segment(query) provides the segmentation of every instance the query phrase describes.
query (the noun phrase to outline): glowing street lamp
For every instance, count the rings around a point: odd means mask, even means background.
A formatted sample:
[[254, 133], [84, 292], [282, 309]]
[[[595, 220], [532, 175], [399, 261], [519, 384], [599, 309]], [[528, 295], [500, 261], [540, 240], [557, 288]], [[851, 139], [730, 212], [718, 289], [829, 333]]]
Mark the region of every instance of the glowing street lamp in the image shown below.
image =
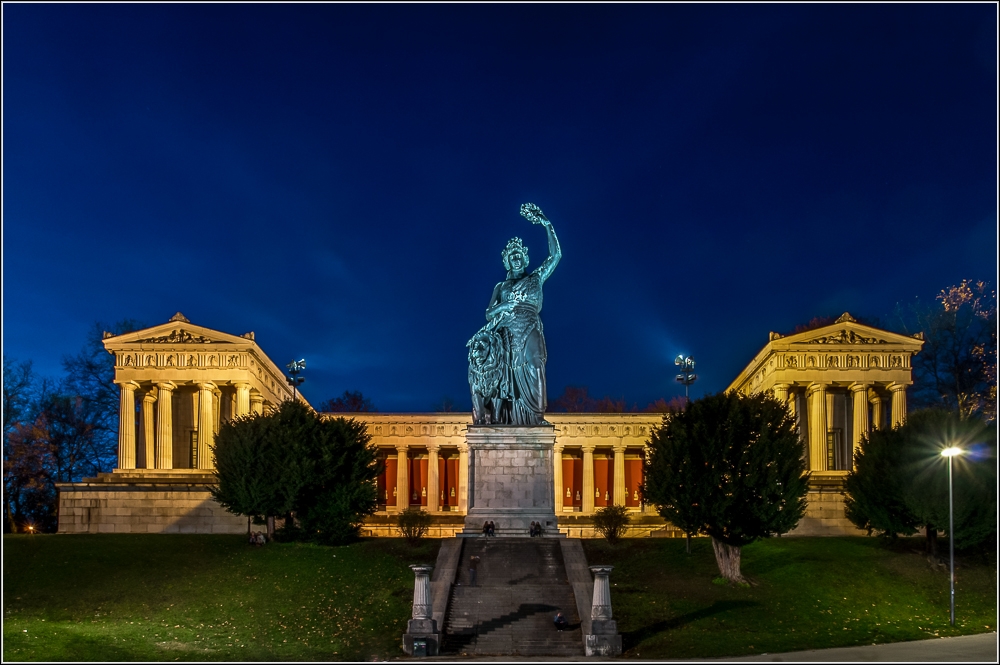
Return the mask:
[[689, 386], [697, 380], [697, 376], [694, 372], [695, 360], [690, 356], [678, 355], [674, 362], [678, 366], [681, 373], [676, 376], [676, 380], [684, 385], [685, 389], [685, 395], [686, 403], [689, 403]]
[[948, 462], [948, 480], [949, 502], [949, 539], [950, 561], [950, 622], [951, 626], [955, 626], [954, 556], [954, 531], [953, 508], [952, 467], [952, 458], [965, 452], [960, 448], [952, 446], [941, 451], [941, 455], [947, 458]]
[[293, 402], [298, 397], [296, 392], [297, 386], [304, 382], [304, 377], [299, 377], [298, 374], [307, 367], [305, 359], [300, 360], [291, 362], [285, 367], [292, 376], [286, 377], [287, 382], [293, 387]]

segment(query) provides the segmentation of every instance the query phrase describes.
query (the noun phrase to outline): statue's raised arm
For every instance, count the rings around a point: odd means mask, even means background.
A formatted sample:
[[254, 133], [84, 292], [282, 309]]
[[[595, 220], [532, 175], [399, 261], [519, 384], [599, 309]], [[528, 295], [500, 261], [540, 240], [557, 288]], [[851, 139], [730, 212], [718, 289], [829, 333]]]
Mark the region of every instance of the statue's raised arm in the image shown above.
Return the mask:
[[526, 203], [521, 206], [520, 214], [534, 224], [540, 224], [546, 229], [548, 244], [549, 256], [535, 272], [543, 283], [551, 275], [561, 258], [561, 248], [553, 227], [551, 223], [538, 206], [532, 203]]

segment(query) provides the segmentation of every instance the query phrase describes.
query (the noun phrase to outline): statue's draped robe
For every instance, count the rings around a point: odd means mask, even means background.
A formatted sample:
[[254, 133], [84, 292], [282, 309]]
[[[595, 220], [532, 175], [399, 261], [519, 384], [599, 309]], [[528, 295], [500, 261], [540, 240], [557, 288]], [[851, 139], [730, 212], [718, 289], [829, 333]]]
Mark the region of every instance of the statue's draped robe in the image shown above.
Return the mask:
[[503, 341], [502, 360], [503, 367], [497, 395], [494, 399], [494, 422], [498, 424], [535, 425], [543, 423], [547, 404], [545, 378], [545, 365], [547, 357], [542, 324], [539, 315], [542, 304], [542, 281], [537, 271], [517, 280], [508, 280], [500, 285], [499, 302], [513, 302], [518, 304], [513, 310], [493, 318], [483, 329], [497, 332]]

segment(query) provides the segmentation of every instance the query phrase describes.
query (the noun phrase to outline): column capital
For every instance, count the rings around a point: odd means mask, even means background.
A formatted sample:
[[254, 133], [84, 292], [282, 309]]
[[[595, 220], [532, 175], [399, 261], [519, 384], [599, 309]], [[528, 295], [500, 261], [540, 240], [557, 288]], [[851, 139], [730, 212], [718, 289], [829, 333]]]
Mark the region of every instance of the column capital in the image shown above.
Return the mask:
[[432, 453], [439, 453], [441, 446], [439, 443], [426, 443], [425, 447], [429, 454]]
[[792, 385], [793, 384], [787, 383], [775, 383], [772, 387], [772, 389], [779, 390], [788, 390]]
[[247, 381], [238, 380], [231, 382], [234, 387], [239, 388], [248, 388], [252, 385]]
[[596, 449], [596, 444], [582, 444], [580, 447], [585, 454], [592, 454]]
[[857, 394], [859, 393], [866, 392], [869, 388], [869, 384], [860, 382], [856, 382], [849, 385], [849, 390], [853, 393]]
[[177, 384], [171, 381], [158, 381], [153, 384], [159, 389], [169, 391], [175, 390], [177, 388]]
[[409, 446], [407, 443], [397, 443], [393, 445], [396, 449], [396, 450], [401, 452], [405, 454], [408, 450]]
[[555, 443], [553, 446], [553, 452], [560, 453], [560, 455], [563, 451], [565, 447], [565, 445], [561, 443]]
[[821, 391], [825, 391], [829, 384], [825, 382], [811, 382], [806, 389], [807, 395], [811, 395]]
[[891, 392], [897, 392], [906, 390], [909, 384], [900, 382], [894, 382], [887, 385], [886, 388]]
[[869, 387], [868, 394], [868, 398], [871, 403], [876, 404], [880, 403], [882, 400], [881, 396], [875, 391], [874, 387]]
[[615, 454], [624, 453], [628, 446], [623, 443], [618, 443], [613, 445], [613, 450]]
[[195, 384], [199, 390], [206, 390], [213, 391], [217, 389], [217, 385], [212, 382], [196, 382]]
[[147, 390], [143, 396], [143, 401], [152, 403], [157, 401], [156, 390], [151, 388], [151, 389]]
[[141, 387], [139, 383], [135, 381], [130, 380], [128, 381], [115, 381], [115, 384], [124, 389], [135, 391]]

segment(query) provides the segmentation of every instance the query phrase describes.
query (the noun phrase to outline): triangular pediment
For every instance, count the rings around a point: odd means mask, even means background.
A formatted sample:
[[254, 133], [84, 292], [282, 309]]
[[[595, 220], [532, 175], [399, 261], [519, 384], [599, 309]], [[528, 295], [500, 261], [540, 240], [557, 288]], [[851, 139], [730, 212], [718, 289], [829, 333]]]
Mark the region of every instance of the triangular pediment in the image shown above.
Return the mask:
[[193, 324], [178, 313], [168, 322], [140, 330], [115, 336], [105, 336], [104, 343], [106, 348], [136, 345], [193, 345], [212, 344], [217, 345], [253, 343], [253, 333], [239, 336]]
[[771, 342], [781, 347], [796, 345], [850, 346], [859, 345], [876, 346], [890, 344], [896, 345], [902, 344], [919, 349], [923, 343], [921, 334], [910, 336], [895, 333], [859, 323], [846, 312], [833, 324], [796, 334], [783, 336], [772, 333]]

